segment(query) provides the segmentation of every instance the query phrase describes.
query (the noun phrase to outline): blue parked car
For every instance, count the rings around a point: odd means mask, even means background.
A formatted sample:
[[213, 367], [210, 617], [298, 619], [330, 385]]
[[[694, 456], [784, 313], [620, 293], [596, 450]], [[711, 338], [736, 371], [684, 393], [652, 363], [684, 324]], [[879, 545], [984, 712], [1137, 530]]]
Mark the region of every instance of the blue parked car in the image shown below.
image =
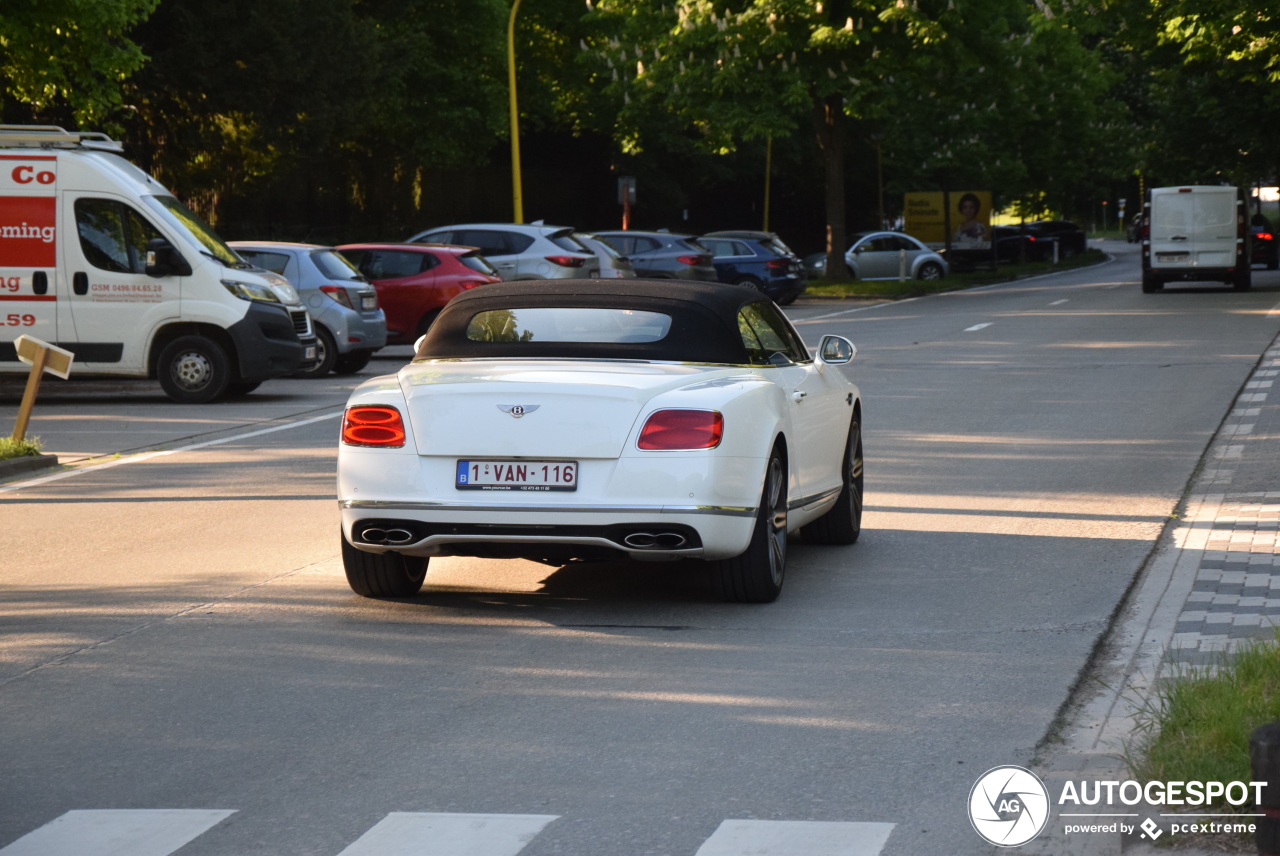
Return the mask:
[[781, 305], [791, 304], [805, 289], [807, 278], [801, 261], [775, 233], [761, 231], [733, 230], [708, 233], [698, 238], [698, 242], [713, 253], [712, 263], [721, 282], [753, 285]]
[[386, 313], [379, 307], [375, 288], [356, 268], [332, 247], [296, 243], [235, 241], [228, 244], [246, 261], [286, 277], [297, 291], [311, 315], [317, 339], [318, 360], [314, 366], [294, 373], [298, 377], [322, 377], [332, 372], [336, 374], [352, 374], [364, 368], [375, 351], [387, 343]]

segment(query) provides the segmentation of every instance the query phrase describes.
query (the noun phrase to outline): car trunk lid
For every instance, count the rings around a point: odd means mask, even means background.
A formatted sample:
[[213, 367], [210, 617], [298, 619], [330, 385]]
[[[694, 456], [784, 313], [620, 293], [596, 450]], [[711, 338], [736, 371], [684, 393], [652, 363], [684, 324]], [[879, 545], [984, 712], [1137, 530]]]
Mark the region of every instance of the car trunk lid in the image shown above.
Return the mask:
[[618, 361], [611, 363], [560, 360], [536, 360], [520, 363], [473, 361], [419, 363], [401, 373], [400, 383], [408, 404], [409, 427], [421, 455], [556, 458], [618, 458], [638, 419], [647, 413], [648, 403], [657, 395], [707, 377], [717, 370], [699, 366]]

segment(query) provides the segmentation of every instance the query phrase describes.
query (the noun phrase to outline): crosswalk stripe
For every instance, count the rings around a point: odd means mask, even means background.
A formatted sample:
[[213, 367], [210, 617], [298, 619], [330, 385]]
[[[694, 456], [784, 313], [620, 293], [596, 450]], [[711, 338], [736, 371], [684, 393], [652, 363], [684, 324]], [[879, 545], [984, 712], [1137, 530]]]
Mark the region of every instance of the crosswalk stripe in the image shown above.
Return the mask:
[[878, 856], [895, 825], [891, 823], [795, 821], [725, 820], [697, 851], [696, 856], [801, 856]]
[[546, 826], [559, 816], [540, 815], [437, 813], [418, 813], [396, 812], [390, 814], [341, 852], [341, 856], [514, 856]]
[[167, 856], [235, 812], [227, 810], [76, 810], [70, 811], [0, 850], [0, 856], [133, 856]]

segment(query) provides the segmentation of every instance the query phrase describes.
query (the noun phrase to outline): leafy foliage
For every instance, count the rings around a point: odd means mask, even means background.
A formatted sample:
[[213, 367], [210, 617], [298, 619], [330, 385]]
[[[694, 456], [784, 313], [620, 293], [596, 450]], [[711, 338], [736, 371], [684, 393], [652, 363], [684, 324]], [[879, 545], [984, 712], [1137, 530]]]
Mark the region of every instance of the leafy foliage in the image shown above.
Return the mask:
[[24, 118], [42, 121], [67, 121], [96, 125], [109, 118], [123, 103], [122, 82], [142, 66], [145, 58], [141, 49], [126, 36], [132, 26], [148, 17], [160, 0], [6, 0], [0, 7], [0, 98], [5, 99], [5, 116], [18, 117], [17, 105], [22, 105]]

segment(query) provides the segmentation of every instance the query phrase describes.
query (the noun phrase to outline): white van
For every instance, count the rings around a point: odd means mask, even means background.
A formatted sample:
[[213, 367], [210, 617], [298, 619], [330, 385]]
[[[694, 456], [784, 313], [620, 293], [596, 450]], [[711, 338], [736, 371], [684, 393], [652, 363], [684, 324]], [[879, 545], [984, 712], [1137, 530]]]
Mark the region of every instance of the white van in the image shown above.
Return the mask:
[[1244, 197], [1235, 188], [1227, 186], [1183, 186], [1153, 188], [1145, 205], [1142, 241], [1143, 291], [1149, 293], [1157, 291], [1170, 281], [1223, 281], [1242, 291], [1251, 288], [1249, 234]]
[[27, 372], [15, 353], [14, 340], [23, 333], [75, 352], [74, 374], [154, 377], [174, 401], [198, 403], [249, 392], [266, 379], [286, 375], [315, 359], [315, 341], [309, 315], [286, 280], [256, 269], [238, 257], [215, 233], [159, 183], [119, 155], [123, 146], [98, 132], [69, 132], [59, 127], [0, 125], [0, 372]]

